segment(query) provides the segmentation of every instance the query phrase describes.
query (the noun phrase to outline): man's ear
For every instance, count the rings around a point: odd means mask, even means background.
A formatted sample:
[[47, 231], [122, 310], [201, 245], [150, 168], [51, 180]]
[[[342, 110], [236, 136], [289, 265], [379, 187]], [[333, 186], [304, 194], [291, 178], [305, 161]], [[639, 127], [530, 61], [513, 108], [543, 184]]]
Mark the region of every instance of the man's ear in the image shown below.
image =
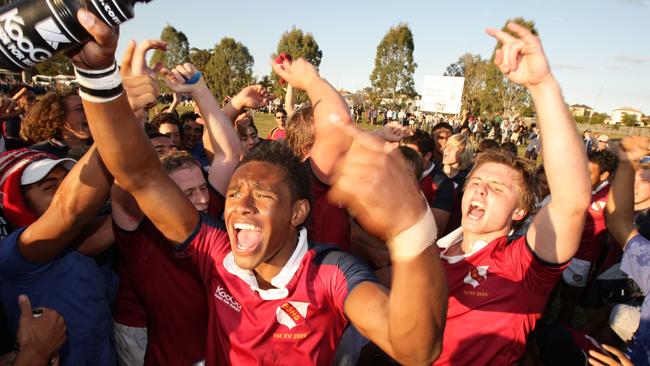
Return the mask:
[[599, 177], [600, 181], [603, 182], [609, 178], [610, 176], [610, 172], [606, 171], [602, 173], [601, 173]]
[[526, 216], [527, 212], [526, 210], [521, 208], [517, 208], [512, 215], [512, 220], [515, 221], [519, 221], [521, 220]]
[[292, 226], [297, 227], [305, 222], [308, 216], [310, 209], [310, 205], [308, 199], [300, 199], [295, 202], [292, 209], [291, 224]]

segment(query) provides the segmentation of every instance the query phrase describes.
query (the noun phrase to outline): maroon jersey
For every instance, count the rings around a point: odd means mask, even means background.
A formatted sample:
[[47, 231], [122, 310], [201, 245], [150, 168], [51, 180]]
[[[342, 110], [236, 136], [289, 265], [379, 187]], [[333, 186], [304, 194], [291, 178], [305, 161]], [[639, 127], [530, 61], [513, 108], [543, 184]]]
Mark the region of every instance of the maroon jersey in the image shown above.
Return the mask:
[[187, 241], [178, 248], [191, 256], [199, 268], [208, 297], [209, 309], [208, 336], [206, 365], [330, 365], [342, 334], [348, 323], [343, 306], [348, 293], [358, 284], [364, 281], [375, 281], [373, 274], [367, 266], [357, 259], [330, 246], [308, 243], [306, 229], [300, 230], [298, 244], [293, 254], [279, 274], [271, 282], [274, 288], [266, 290], [259, 289], [253, 273], [237, 266], [231, 251], [228, 235], [222, 221], [216, 221], [202, 214], [202, 221]]
[[271, 130], [267, 137], [267, 140], [282, 140], [286, 139], [286, 130], [276, 127]]
[[602, 248], [606, 245], [607, 231], [605, 220], [605, 206], [607, 201], [607, 197], [610, 187], [609, 183], [601, 185], [597, 188], [592, 196], [592, 201], [588, 211], [584, 226], [580, 244], [577, 252], [574, 257], [580, 259], [588, 261], [593, 263], [599, 260]]
[[311, 169], [308, 159], [304, 164], [304, 168], [308, 170], [310, 181], [310, 192], [312, 196], [312, 206], [310, 212], [309, 221], [307, 226], [309, 239], [317, 242], [337, 245], [341, 249], [348, 252], [350, 248], [350, 225], [348, 213], [344, 208], [335, 206], [328, 201], [327, 196], [330, 187], [318, 179]]
[[[135, 231], [129, 232], [114, 226], [114, 232], [121, 256], [121, 261], [132, 285], [132, 289], [145, 311], [148, 340], [145, 358], [145, 365], [190, 365], [205, 358], [206, 350], [206, 337], [208, 317], [208, 308], [205, 291], [198, 270], [189, 256], [174, 249], [163, 235], [148, 219], [145, 219]], [[224, 199], [218, 192], [210, 191], [209, 215], [220, 218], [223, 211]]]
[[454, 186], [452, 182], [441, 169], [439, 164], [434, 163], [434, 164], [428, 171], [424, 172], [423, 176], [420, 180], [420, 187], [425, 196], [430, 207], [440, 209], [450, 213], [454, 210], [455, 193]]
[[[448, 257], [441, 253], [449, 285], [449, 298], [447, 318], [442, 353], [434, 365], [516, 365], [524, 353], [527, 334], [532, 331], [545, 308], [550, 292], [558, 280], [565, 265], [550, 264], [538, 259], [523, 236], [510, 242], [504, 236], [489, 243], [479, 242], [474, 244], [474, 251], [472, 255]], [[453, 243], [447, 243], [444, 238], [438, 243], [444, 250]], [[454, 236], [457, 232], [449, 235]]]

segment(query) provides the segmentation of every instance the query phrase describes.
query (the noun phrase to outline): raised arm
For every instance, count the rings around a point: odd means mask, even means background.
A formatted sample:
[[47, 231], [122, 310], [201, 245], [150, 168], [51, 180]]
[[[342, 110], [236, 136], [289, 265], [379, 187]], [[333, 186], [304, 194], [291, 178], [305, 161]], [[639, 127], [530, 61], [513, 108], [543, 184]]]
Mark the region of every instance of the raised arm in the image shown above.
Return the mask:
[[46, 262], [57, 256], [69, 245], [73, 242], [88, 223], [93, 220], [108, 197], [112, 178], [104, 166], [94, 145], [75, 165], [63, 180], [57, 189], [53, 199], [47, 210], [21, 234], [18, 240], [18, 246], [21, 253], [28, 260], [38, 262]]
[[285, 95], [284, 108], [287, 113], [287, 120], [288, 120], [292, 117], [295, 112], [294, 105], [294, 92], [293, 87], [291, 84], [287, 84], [286, 92]]
[[350, 115], [348, 106], [336, 89], [325, 80], [320, 77], [315, 67], [304, 59], [301, 58], [292, 62], [285, 59], [282, 64], [272, 63], [273, 70], [295, 88], [306, 91], [313, 107], [315, 130], [315, 141], [310, 154], [312, 167], [315, 174], [322, 182], [330, 184], [333, 176], [335, 166], [349, 148], [351, 142], [350, 138], [338, 129], [334, 128], [331, 122], [334, 118], [341, 123], [354, 125]]
[[579, 134], [562, 96], [559, 85], [552, 74], [541, 44], [540, 40], [524, 27], [515, 23], [508, 23], [508, 29], [517, 35], [513, 36], [503, 31], [488, 28], [487, 32], [502, 43], [502, 47], [496, 51], [495, 63], [504, 74], [513, 82], [526, 87], [529, 91], [532, 97], [543, 142], [542, 154], [549, 186], [553, 200], [537, 214], [527, 234], [527, 241], [538, 257], [549, 263], [562, 263], [571, 259], [578, 248], [586, 212], [591, 200], [591, 190], [587, 161]]
[[338, 133], [354, 139], [352, 146], [337, 170], [329, 196], [332, 201], [340, 202], [351, 212], [355, 212], [355, 218], [367, 232], [387, 243], [392, 263], [392, 282], [390, 292], [376, 283], [362, 282], [349, 293], [344, 305], [347, 316], [358, 330], [400, 363], [412, 365], [432, 363], [440, 353], [447, 306], [447, 286], [443, 269], [435, 246], [436, 230], [433, 218], [415, 180], [399, 150], [395, 149], [388, 153], [382, 140], [371, 134], [357, 130], [354, 126], [340, 126]]
[[241, 154], [241, 147], [238, 136], [232, 126], [231, 122], [218, 106], [217, 102], [208, 88], [202, 76], [194, 84], [187, 84], [184, 80], [189, 80], [199, 72], [193, 65], [188, 63], [178, 66], [173, 70], [162, 69], [162, 73], [166, 76], [165, 83], [176, 93], [190, 93], [205, 121], [205, 128], [212, 147], [213, 158], [210, 168], [208, 179], [213, 188], [225, 196], [225, 191], [233, 171], [239, 161]]
[[647, 155], [650, 151], [650, 138], [639, 136], [625, 137], [620, 143], [618, 151], [619, 163], [615, 174], [612, 181], [607, 203], [605, 207], [607, 228], [610, 233], [619, 244], [624, 247], [629, 240], [639, 233], [634, 226], [634, 187], [635, 173], [639, 166], [639, 162], [642, 157]]
[[[94, 98], [85, 93], [83, 102], [90, 128], [100, 153], [108, 169], [123, 188], [133, 195], [142, 210], [172, 243], [182, 243], [197, 226], [199, 219], [196, 209], [169, 177], [162, 170], [156, 153], [136, 119], [129, 105], [126, 95], [123, 93], [111, 98]], [[77, 69], [97, 72], [109, 69], [114, 62], [114, 55], [117, 42], [117, 34], [92, 14], [84, 10], [79, 10], [77, 17], [84, 28], [93, 36], [94, 40], [86, 44], [83, 49], [72, 58], [73, 63]], [[93, 80], [84, 80], [80, 77], [80, 83], [85, 84], [90, 93], [98, 94], [94, 88], [100, 89], [100, 85], [93, 84]]]

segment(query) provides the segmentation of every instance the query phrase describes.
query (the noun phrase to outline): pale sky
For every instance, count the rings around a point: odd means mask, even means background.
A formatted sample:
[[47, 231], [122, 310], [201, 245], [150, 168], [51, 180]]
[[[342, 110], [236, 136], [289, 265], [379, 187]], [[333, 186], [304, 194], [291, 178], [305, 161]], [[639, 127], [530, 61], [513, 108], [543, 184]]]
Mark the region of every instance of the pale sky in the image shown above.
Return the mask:
[[369, 76], [373, 69], [376, 47], [390, 27], [403, 22], [409, 25], [414, 35], [415, 48], [414, 57], [418, 65], [414, 76], [417, 91], [421, 93], [424, 75], [442, 75], [446, 67], [465, 52], [479, 54], [484, 58], [490, 57], [495, 42], [483, 32], [486, 27], [501, 27], [507, 19], [519, 16], [535, 21], [552, 68], [563, 89], [568, 104], [587, 104], [600, 112], [609, 113], [616, 107], [634, 107], [650, 115], [650, 0], [471, 0], [441, 1], [331, 0], [327, 1], [289, 0], [275, 2], [256, 0], [241, 1], [173, 0], [153, 0], [149, 4], [136, 4], [136, 17], [122, 26], [120, 45], [122, 50], [128, 39], [140, 40], [159, 37], [162, 28], [168, 23], [187, 34], [191, 47], [212, 48], [224, 36], [232, 37], [246, 46], [255, 59], [254, 72], [258, 76], [270, 73], [269, 56], [275, 51], [281, 34], [295, 26], [313, 34], [323, 53], [320, 73], [336, 87], [354, 91], [370, 85]]

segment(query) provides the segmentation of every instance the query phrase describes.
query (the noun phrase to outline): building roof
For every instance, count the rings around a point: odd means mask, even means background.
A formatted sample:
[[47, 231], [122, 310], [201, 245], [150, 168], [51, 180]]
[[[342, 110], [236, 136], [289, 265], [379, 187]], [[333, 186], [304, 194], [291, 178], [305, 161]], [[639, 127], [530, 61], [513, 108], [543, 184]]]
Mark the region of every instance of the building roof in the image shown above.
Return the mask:
[[575, 104], [570, 106], [572, 108], [579, 108], [592, 109], [592, 108], [586, 105], [580, 104]]
[[613, 110], [614, 111], [621, 111], [637, 113], [641, 113], [641, 111], [637, 109], [630, 107], [621, 107]]

